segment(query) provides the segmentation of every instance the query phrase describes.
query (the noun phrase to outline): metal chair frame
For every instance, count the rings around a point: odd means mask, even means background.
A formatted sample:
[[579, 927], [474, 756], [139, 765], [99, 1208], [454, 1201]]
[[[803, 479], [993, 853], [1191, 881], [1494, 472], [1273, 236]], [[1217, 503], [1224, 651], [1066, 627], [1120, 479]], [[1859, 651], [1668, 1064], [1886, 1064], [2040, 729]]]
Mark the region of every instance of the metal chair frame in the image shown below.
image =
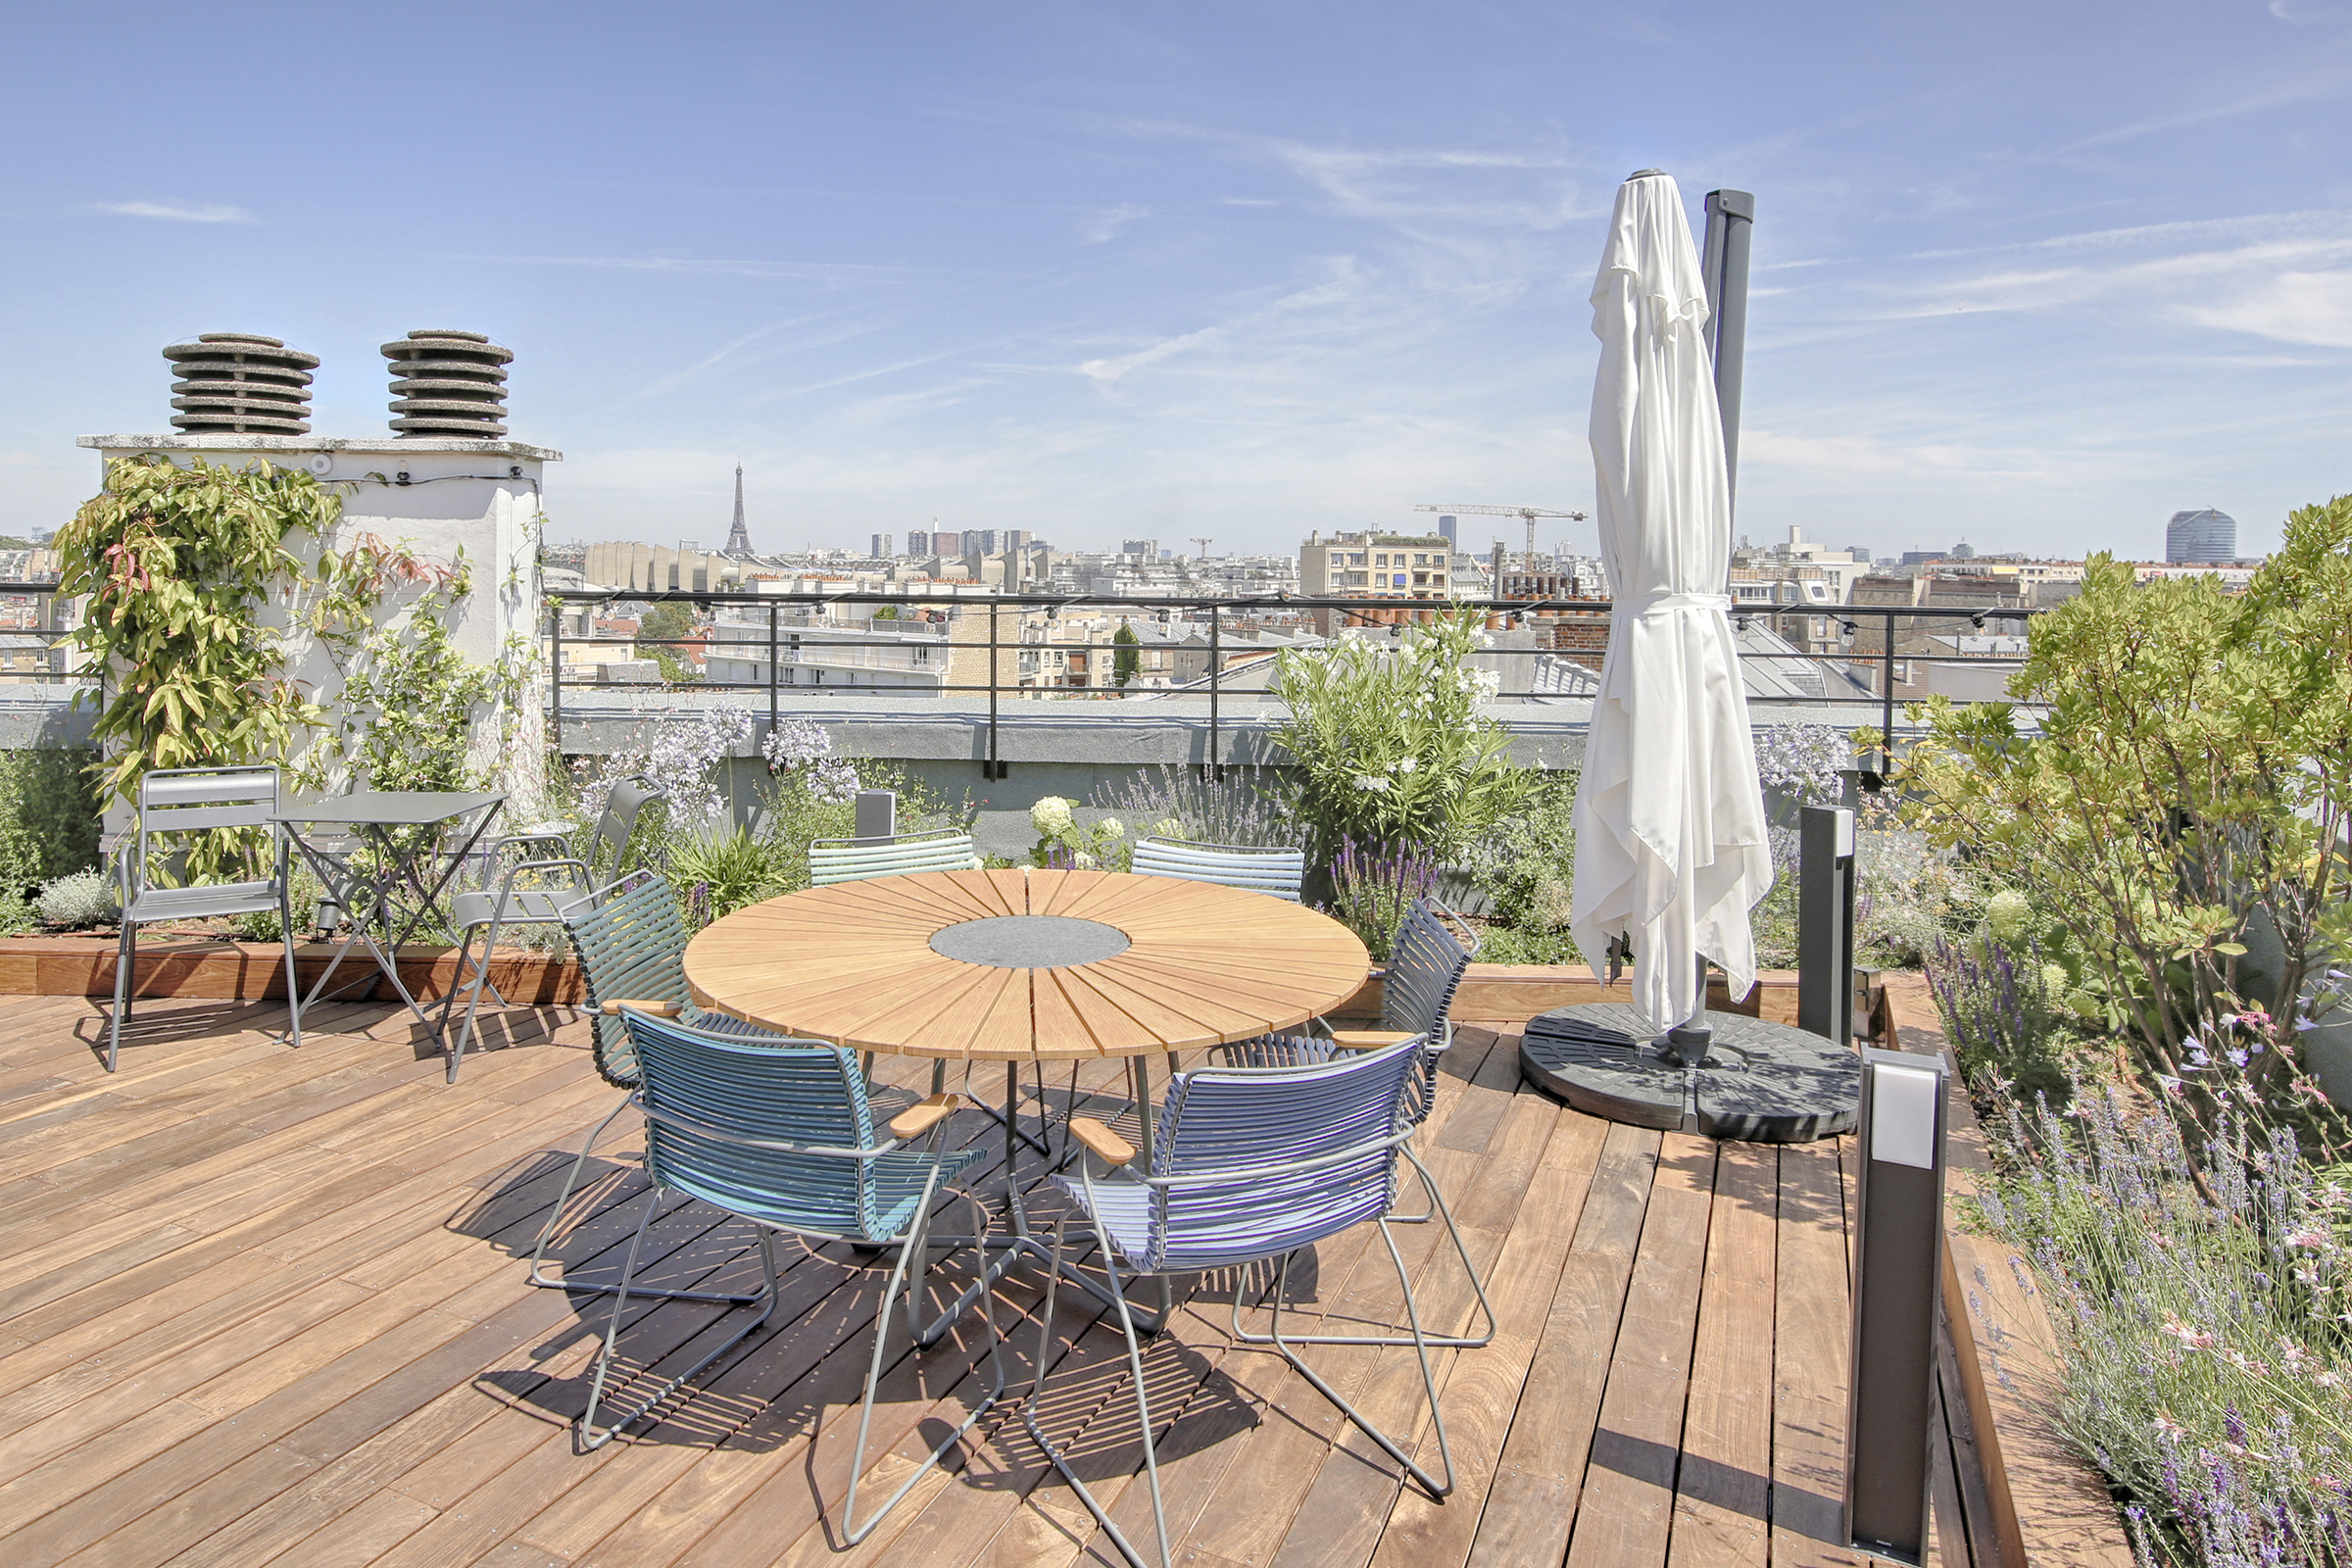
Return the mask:
[[[490, 961], [502, 930], [509, 925], [562, 925], [584, 907], [593, 908], [602, 891], [593, 884], [594, 867], [601, 863], [619, 876], [645, 807], [665, 798], [665, 792], [647, 776], [638, 773], [614, 783], [595, 823], [585, 857], [575, 853], [570, 830], [531, 830], [496, 837], [481, 851], [484, 868], [494, 866], [503, 851], [523, 846], [561, 846], [565, 855], [522, 860], [509, 867], [496, 892], [478, 891], [460, 894], [452, 904], [452, 923], [463, 931], [455, 981], [443, 1003], [440, 1028], [447, 1059], [445, 1082], [455, 1083], [467, 1044], [474, 1038], [480, 998], [486, 985], [502, 1008], [511, 1005], [489, 977]], [[469, 957], [474, 969], [463, 1022], [453, 1043], [448, 1037], [450, 1019]], [[559, 888], [516, 888], [516, 882], [527, 874], [543, 875], [559, 870], [568, 872], [568, 881]], [[472, 957], [473, 936], [487, 927], [480, 956]]]
[[[1120, 1184], [1148, 1190], [1151, 1240], [1144, 1256], [1128, 1255], [1126, 1272], [1142, 1278], [1280, 1258], [1269, 1334], [1247, 1337], [1243, 1343], [1270, 1348], [1434, 1497], [1442, 1500], [1454, 1487], [1455, 1474], [1428, 1352], [1448, 1343], [1424, 1331], [1412, 1283], [1387, 1218], [1396, 1191], [1396, 1156], [1400, 1154], [1429, 1180], [1409, 1146], [1415, 1127], [1407, 1103], [1427, 1041], [1412, 1036], [1392, 1047], [1333, 1061], [1289, 1068], [1202, 1069], [1172, 1078], [1153, 1143], [1152, 1171]], [[1298, 1249], [1361, 1223], [1367, 1212], [1377, 1222], [1402, 1291], [1410, 1337], [1397, 1342], [1414, 1346], [1438, 1441], [1444, 1479], [1436, 1478], [1303, 1360], [1294, 1347], [1334, 1341], [1280, 1333], [1280, 1314], [1291, 1259]], [[1151, 1414], [1136, 1327], [1121, 1281], [1120, 1253], [1126, 1245], [1102, 1223], [1102, 1188], [1082, 1158], [1077, 1185], [1058, 1179], [1084, 1205], [1087, 1219], [1074, 1227], [1066, 1217], [1057, 1225], [1031, 1395], [1023, 1406], [1024, 1425], [1130, 1565], [1150, 1567], [1036, 1420], [1044, 1392], [1067, 1233], [1074, 1228], [1100, 1246], [1126, 1349], [1152, 1505], [1161, 1568], [1172, 1565]], [[1279, 1220], [1283, 1184], [1327, 1173], [1329, 1181], [1363, 1185], [1359, 1209], [1281, 1233], [1281, 1246], [1254, 1252], [1240, 1236], [1225, 1251], [1170, 1250], [1179, 1215], [1196, 1202], [1205, 1210], [1250, 1200], [1265, 1224]], [[1323, 1124], [1313, 1093], [1363, 1078], [1358, 1109], [1386, 1109], [1378, 1119], [1364, 1118], [1367, 1135], [1295, 1158], [1266, 1158], [1272, 1149], [1312, 1145]], [[1220, 1146], [1226, 1159], [1197, 1159], [1185, 1141], [1185, 1121], [1197, 1101], [1218, 1099], [1229, 1087], [1255, 1106], [1242, 1114], [1257, 1125], [1235, 1126], [1230, 1113], [1201, 1141]], [[1284, 1116], [1283, 1099], [1298, 1101], [1297, 1114]], [[1344, 1119], [1336, 1136], [1351, 1136]]]
[[[108, 1073], [117, 1071], [122, 1028], [132, 1007], [139, 926], [169, 920], [225, 917], [275, 910], [280, 917], [290, 1017], [287, 1038], [293, 1048], [300, 1048], [302, 994], [296, 965], [294, 925], [291, 917], [289, 841], [284, 827], [273, 818], [281, 777], [274, 764], [154, 769], [139, 779], [136, 822], [117, 852], [122, 917], [112, 1015], [104, 1063]], [[261, 881], [157, 888], [150, 881], [151, 841], [155, 836], [244, 827], [268, 827], [276, 851], [272, 877]]]
[[[1477, 936], [1453, 913], [1430, 899], [1419, 899], [1399, 928], [1383, 983], [1382, 1031], [1375, 1032], [1379, 1046], [1407, 1034], [1424, 1035], [1429, 1045], [1407, 1107], [1416, 1130], [1434, 1110], [1440, 1061], [1453, 1040], [1449, 1008], [1477, 946]], [[1426, 1343], [1447, 1348], [1477, 1348], [1491, 1343], [1497, 1324], [1484, 1285], [1435, 1176], [1415, 1157], [1414, 1164], [1429, 1204], [1419, 1213], [1390, 1215], [1391, 1224], [1444, 1223], [1456, 1255], [1472, 1283], [1485, 1330], [1475, 1335], [1434, 1337]], [[1275, 1070], [1329, 1061], [1350, 1047], [1325, 1024], [1327, 1036], [1266, 1036], [1222, 1049], [1235, 1070]], [[1296, 1336], [1291, 1343], [1398, 1347], [1411, 1342], [1393, 1337]], [[1445, 929], [1449, 919], [1470, 939], [1466, 947]], [[1240, 1335], [1237, 1309], [1234, 1332]]]
[[[930, 1210], [944, 1181], [980, 1156], [978, 1150], [940, 1153], [940, 1122], [933, 1123], [924, 1145], [929, 1169], [903, 1229], [877, 1225], [873, 1172], [878, 1159], [906, 1152], [906, 1139], [875, 1141], [854, 1054], [819, 1041], [733, 1039], [658, 1020], [631, 1007], [620, 1014], [637, 1045], [640, 1060], [656, 1063], [629, 1101], [648, 1120], [648, 1170], [654, 1181], [627, 1255], [585, 1409], [574, 1428], [576, 1451], [599, 1448], [768, 1322], [780, 1295], [772, 1240], [777, 1233], [898, 1250], [886, 1290], [877, 1309], [874, 1345], [867, 1370], [843, 1525], [843, 1544], [862, 1542], [928, 1470], [942, 1460], [1001, 1397], [1006, 1380], [991, 1292], [979, 1292], [993, 1375], [990, 1391], [861, 1525], [857, 1520], [857, 1502], [894, 1305], [904, 1288], [908, 1333], [920, 1345], [921, 1273], [930, 1239]], [[747, 1221], [756, 1227], [764, 1279], [756, 1318], [600, 1430], [595, 1422], [605, 1392], [644, 1236], [666, 1192], [674, 1190]], [[765, 1105], [757, 1096], [729, 1097], [721, 1070], [729, 1057], [753, 1079], [790, 1067], [837, 1069], [841, 1116], [859, 1141], [851, 1147], [753, 1136], [662, 1103], [665, 1056], [678, 1053], [680, 1085], [708, 1071], [710, 1081], [696, 1084], [687, 1098]], [[754, 1152], [853, 1165], [858, 1227], [821, 1228], [719, 1202], [710, 1188], [753, 1189], [759, 1178]], [[697, 1181], [698, 1144], [732, 1152], [717, 1182]], [[975, 1209], [975, 1238], [986, 1236], [986, 1211], [974, 1195], [960, 1194]], [[811, 1086], [826, 1077], [818, 1070], [807, 1074]], [[682, 1058], [701, 1055], [690, 1072]], [[839, 1194], [817, 1194], [819, 1203]]]
[[1302, 850], [1215, 844], [1148, 835], [1139, 838], [1132, 853], [1131, 869], [1139, 874], [1165, 876], [1259, 892], [1295, 903], [1300, 902], [1305, 858]]

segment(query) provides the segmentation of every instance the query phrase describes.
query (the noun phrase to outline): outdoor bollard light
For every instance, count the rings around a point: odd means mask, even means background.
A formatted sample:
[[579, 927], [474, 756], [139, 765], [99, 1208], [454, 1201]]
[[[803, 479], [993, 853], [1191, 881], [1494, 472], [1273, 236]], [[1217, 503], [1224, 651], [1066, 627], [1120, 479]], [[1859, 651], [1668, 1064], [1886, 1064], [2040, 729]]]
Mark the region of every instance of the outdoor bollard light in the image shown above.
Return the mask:
[[854, 836], [859, 840], [888, 839], [896, 836], [895, 814], [897, 800], [895, 792], [887, 790], [860, 790], [856, 797]]
[[1799, 976], [1798, 1028], [1824, 1036], [1841, 1048], [1851, 1042], [1854, 1012], [1853, 925], [1855, 896], [1855, 815], [1850, 809], [1807, 807], [1801, 811], [1799, 878], [1798, 961]]
[[1865, 1048], [1857, 1139], [1865, 1156], [1860, 1173], [1844, 1504], [1845, 1537], [1856, 1548], [1915, 1565], [1924, 1560], [1930, 1499], [1930, 1448], [1940, 1282], [1946, 1075], [1941, 1058]]

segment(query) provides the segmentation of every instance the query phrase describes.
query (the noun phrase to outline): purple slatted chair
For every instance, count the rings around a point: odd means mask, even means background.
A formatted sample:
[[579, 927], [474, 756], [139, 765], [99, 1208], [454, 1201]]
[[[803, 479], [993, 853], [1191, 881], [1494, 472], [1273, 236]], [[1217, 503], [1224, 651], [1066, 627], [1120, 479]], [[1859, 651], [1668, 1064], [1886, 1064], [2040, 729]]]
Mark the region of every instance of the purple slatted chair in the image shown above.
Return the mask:
[[[1123, 1274], [1161, 1277], [1280, 1259], [1270, 1333], [1249, 1343], [1268, 1345], [1436, 1498], [1453, 1489], [1453, 1469], [1429, 1359], [1413, 1288], [1386, 1217], [1396, 1198], [1397, 1156], [1419, 1165], [1408, 1145], [1415, 1128], [1409, 1108], [1428, 1042], [1412, 1035], [1394, 1045], [1326, 1062], [1287, 1068], [1208, 1069], [1174, 1074], [1157, 1122], [1148, 1173], [1113, 1177], [1137, 1152], [1100, 1120], [1075, 1118], [1072, 1135], [1109, 1169], [1100, 1180], [1082, 1159], [1078, 1177], [1055, 1180], [1082, 1206], [1082, 1220], [1057, 1227], [1039, 1349], [1039, 1377], [1022, 1414], [1029, 1431], [1131, 1564], [1146, 1565], [1036, 1419], [1052, 1347], [1057, 1285], [1069, 1229], [1090, 1233], [1102, 1249], [1133, 1383], [1162, 1568], [1170, 1563], [1151, 1412], [1134, 1319], [1121, 1283]], [[1437, 1434], [1446, 1479], [1434, 1478], [1300, 1358], [1279, 1328], [1290, 1259], [1296, 1251], [1364, 1222], [1378, 1222], [1403, 1290], [1406, 1314]]]

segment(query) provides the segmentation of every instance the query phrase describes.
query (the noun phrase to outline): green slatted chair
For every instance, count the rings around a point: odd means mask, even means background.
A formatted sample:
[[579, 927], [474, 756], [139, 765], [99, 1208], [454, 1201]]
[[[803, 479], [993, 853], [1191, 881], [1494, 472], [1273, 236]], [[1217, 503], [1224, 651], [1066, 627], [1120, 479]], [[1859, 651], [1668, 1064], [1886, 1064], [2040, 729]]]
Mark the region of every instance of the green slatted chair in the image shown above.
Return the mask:
[[863, 879], [927, 871], [978, 869], [983, 865], [969, 833], [953, 828], [875, 839], [821, 839], [813, 841], [808, 852], [812, 886], [824, 886]]

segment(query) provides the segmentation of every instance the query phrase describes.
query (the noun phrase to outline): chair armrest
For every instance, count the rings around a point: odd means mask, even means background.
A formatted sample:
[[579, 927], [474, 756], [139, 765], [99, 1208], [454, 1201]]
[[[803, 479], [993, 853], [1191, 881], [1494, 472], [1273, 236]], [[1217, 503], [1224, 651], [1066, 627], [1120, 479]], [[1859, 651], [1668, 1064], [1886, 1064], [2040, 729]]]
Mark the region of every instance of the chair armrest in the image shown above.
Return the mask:
[[679, 1017], [682, 1012], [682, 1004], [671, 1002], [641, 1000], [617, 1000], [602, 1004], [601, 1011], [607, 1015], [617, 1016], [625, 1009], [662, 1017]]
[[1356, 1051], [1366, 1051], [1382, 1049], [1416, 1037], [1412, 1031], [1374, 1031], [1350, 1030], [1332, 1032], [1329, 1037], [1333, 1044], [1342, 1049]]
[[1075, 1116], [1067, 1123], [1070, 1134], [1089, 1152], [1112, 1167], [1124, 1166], [1135, 1157], [1137, 1151], [1099, 1119]]
[[903, 1142], [911, 1141], [923, 1136], [961, 1107], [962, 1096], [953, 1093], [946, 1093], [925, 1099], [903, 1112], [887, 1125], [892, 1138]]

